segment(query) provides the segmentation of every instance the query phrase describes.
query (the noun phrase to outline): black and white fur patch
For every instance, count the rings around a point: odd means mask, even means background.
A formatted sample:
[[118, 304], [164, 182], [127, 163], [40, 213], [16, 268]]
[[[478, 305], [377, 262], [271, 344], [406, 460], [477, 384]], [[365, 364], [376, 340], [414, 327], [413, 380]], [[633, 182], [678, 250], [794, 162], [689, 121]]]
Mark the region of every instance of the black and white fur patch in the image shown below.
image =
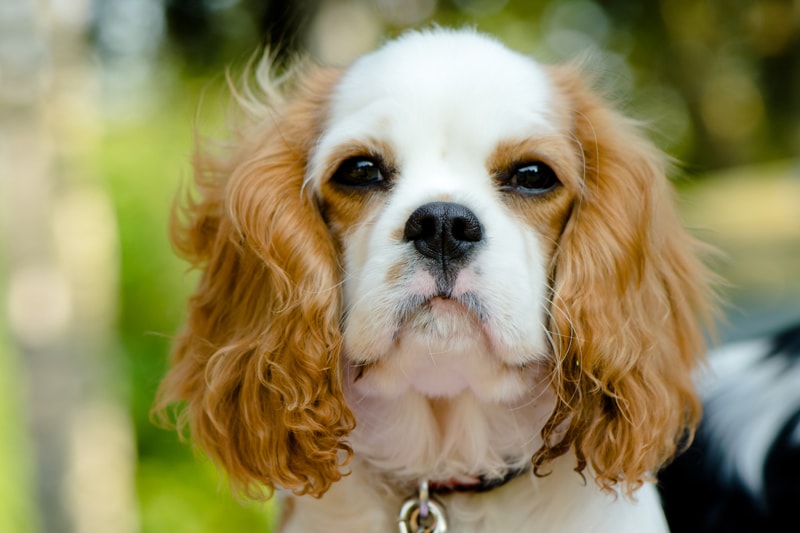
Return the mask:
[[773, 335], [724, 345], [709, 355], [710, 367], [699, 380], [705, 413], [694, 444], [660, 474], [660, 489], [670, 529], [680, 533], [704, 532], [800, 531], [797, 520], [800, 503], [800, 323]]

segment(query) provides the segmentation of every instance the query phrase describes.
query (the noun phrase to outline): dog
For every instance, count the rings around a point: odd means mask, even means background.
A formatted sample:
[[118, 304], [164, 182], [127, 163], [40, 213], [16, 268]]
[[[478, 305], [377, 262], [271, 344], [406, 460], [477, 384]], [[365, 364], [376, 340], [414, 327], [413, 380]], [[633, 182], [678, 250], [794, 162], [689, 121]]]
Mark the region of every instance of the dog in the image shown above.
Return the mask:
[[701, 261], [706, 247], [681, 227], [664, 155], [587, 80], [580, 67], [543, 65], [474, 30], [432, 29], [407, 33], [341, 70], [306, 65], [277, 75], [265, 59], [235, 96], [247, 116], [223, 154], [200, 148], [195, 159], [195, 192], [176, 208], [172, 238], [176, 249], [202, 273], [157, 400], [158, 413], [179, 404], [178, 424], [227, 473], [234, 492], [262, 500], [277, 491], [284, 505], [279, 531], [638, 532], [668, 530], [654, 481], [661, 466], [691, 439], [702, 409], [692, 378], [705, 350], [705, 331], [714, 316], [714, 276]]
[[698, 386], [704, 403], [704, 416], [692, 446], [659, 474], [659, 487], [671, 530], [689, 533], [742, 532], [760, 531], [787, 532], [797, 531], [796, 510], [800, 497], [800, 322], [756, 336], [727, 343], [708, 354], [709, 366], [700, 375]]

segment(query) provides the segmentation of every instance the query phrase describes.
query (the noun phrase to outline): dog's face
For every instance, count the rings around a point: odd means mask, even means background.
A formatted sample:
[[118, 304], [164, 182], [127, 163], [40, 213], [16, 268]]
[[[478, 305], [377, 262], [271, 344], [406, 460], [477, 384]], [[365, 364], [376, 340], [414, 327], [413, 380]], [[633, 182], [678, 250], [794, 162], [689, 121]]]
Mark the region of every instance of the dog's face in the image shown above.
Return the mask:
[[[190, 305], [186, 330], [176, 342], [171, 371], [162, 384], [160, 406], [186, 401], [182, 422], [190, 426], [193, 438], [227, 470], [233, 482], [253, 497], [276, 486], [321, 496], [341, 475], [342, 458], [358, 453], [380, 467], [424, 475], [443, 464], [443, 474], [501, 472], [507, 459], [532, 461], [535, 471], [567, 452], [574, 453], [579, 471], [588, 466], [600, 485], [635, 488], [669, 458], [697, 422], [699, 408], [690, 373], [703, 348], [701, 322], [708, 310], [707, 273], [696, 257], [696, 245], [678, 223], [661, 154], [632, 125], [585, 85], [580, 74], [570, 67], [544, 67], [476, 33], [439, 31], [410, 34], [365, 57], [343, 72], [319, 71], [305, 75], [282, 96], [263, 76], [261, 90], [273, 99], [268, 107], [246, 99], [242, 108], [254, 112], [253, 123], [239, 131], [230, 158], [221, 160], [199, 151], [195, 182], [200, 193], [179, 214], [173, 242], [204, 274]], [[528, 408], [542, 397], [548, 398], [543, 418]], [[414, 441], [420, 453], [393, 453]]]
[[343, 267], [345, 356], [360, 368], [359, 390], [378, 395], [399, 395], [410, 387], [429, 396], [453, 396], [467, 389], [484, 401], [511, 401], [529, 389], [523, 369], [549, 359], [550, 348], [546, 339], [552, 258], [582, 175], [581, 160], [563, 118], [552, 111], [561, 104], [548, 74], [534, 62], [485, 39], [469, 34], [451, 34], [446, 38], [432, 39], [412, 35], [358, 61], [346, 74], [333, 93], [327, 126], [312, 154], [307, 181], [319, 197], [323, 213], [340, 247]]

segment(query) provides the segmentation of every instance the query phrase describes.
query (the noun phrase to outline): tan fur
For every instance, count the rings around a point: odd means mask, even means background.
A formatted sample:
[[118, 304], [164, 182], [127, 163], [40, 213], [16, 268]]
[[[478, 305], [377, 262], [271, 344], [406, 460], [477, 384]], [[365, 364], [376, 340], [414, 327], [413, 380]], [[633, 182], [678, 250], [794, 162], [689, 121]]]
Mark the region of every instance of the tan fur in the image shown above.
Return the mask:
[[[320, 193], [320, 208], [335, 240], [338, 251], [342, 250], [341, 241], [356, 224], [372, 214], [381, 206], [385, 196], [384, 191], [365, 194], [340, 187], [330, 181], [330, 176], [326, 175], [323, 181]], [[330, 173], [337, 169], [342, 162], [349, 158], [358, 156], [369, 157], [381, 161], [390, 170], [396, 166], [392, 149], [386, 143], [379, 141], [373, 141], [367, 144], [348, 146], [338, 152], [333, 160], [326, 162], [326, 170]], [[391, 175], [384, 178], [390, 179]]]
[[539, 235], [543, 253], [550, 258], [557, 246], [572, 205], [583, 188], [583, 161], [575, 148], [575, 141], [562, 135], [552, 135], [544, 137], [501, 142], [490, 157], [487, 169], [490, 175], [499, 175], [519, 162], [538, 161], [546, 164], [554, 170], [563, 186], [540, 196], [502, 195], [503, 200], [508, 203], [524, 224], [536, 229]]
[[[542, 434], [547, 444], [532, 458], [537, 471], [546, 472], [546, 462], [572, 448], [579, 460], [578, 471], [589, 465], [604, 489], [622, 482], [630, 492], [647, 480], [684, 444], [689, 442], [702, 411], [691, 380], [692, 371], [704, 351], [702, 328], [711, 315], [708, 272], [696, 257], [701, 247], [681, 226], [674, 208], [673, 193], [665, 176], [665, 157], [626, 119], [616, 113], [587, 88], [574, 70], [566, 68], [552, 71], [571, 111], [571, 132], [579, 142], [586, 167], [584, 191], [576, 201], [552, 261], [554, 283], [551, 327], [557, 356], [554, 372], [558, 404]], [[554, 443], [551, 437], [568, 420], [566, 439]]]
[[171, 238], [179, 252], [204, 274], [189, 303], [187, 326], [175, 343], [171, 369], [160, 388], [156, 409], [162, 412], [173, 402], [186, 402], [178, 424], [189, 427], [192, 439], [217, 461], [229, 475], [233, 484], [249, 497], [262, 498], [276, 486], [319, 496], [341, 477], [342, 460], [352, 453], [344, 440], [355, 422], [343, 399], [338, 375], [341, 338], [339, 323], [341, 306], [334, 249], [330, 234], [312, 200], [302, 190], [306, 156], [320, 129], [331, 75], [311, 79], [286, 108], [274, 110], [278, 115], [251, 128], [249, 140], [233, 160], [224, 162], [200, 154], [196, 161], [196, 185], [201, 197], [177, 211]]

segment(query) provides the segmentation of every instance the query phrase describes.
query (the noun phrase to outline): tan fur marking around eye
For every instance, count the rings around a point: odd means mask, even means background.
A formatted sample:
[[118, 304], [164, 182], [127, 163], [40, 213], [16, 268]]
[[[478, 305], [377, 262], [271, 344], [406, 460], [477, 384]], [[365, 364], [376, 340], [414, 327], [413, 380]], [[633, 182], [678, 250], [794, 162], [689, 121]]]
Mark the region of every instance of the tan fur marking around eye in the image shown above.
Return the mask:
[[384, 177], [391, 182], [397, 169], [394, 154], [391, 146], [382, 141], [373, 139], [366, 139], [362, 141], [356, 141], [340, 147], [326, 164], [326, 170], [323, 176], [319, 178], [321, 182], [319, 186], [322, 202], [325, 207], [326, 219], [334, 234], [339, 241], [359, 224], [371, 217], [383, 204], [387, 191], [378, 189], [365, 191], [345, 188], [331, 182], [330, 178], [341, 163], [352, 157], [359, 156], [365, 156], [380, 160], [390, 175]]
[[571, 190], [576, 190], [582, 187], [583, 173], [583, 162], [580, 156], [580, 148], [570, 136], [570, 131], [562, 133], [555, 133], [545, 136], [503, 141], [499, 143], [490, 156], [487, 163], [487, 168], [492, 175], [503, 171], [517, 163], [539, 161], [546, 163], [558, 174], [560, 180]]
[[577, 150], [573, 141], [559, 134], [546, 137], [500, 142], [488, 160], [487, 167], [491, 175], [500, 175], [519, 163], [539, 161], [548, 165], [555, 171], [562, 184], [556, 189], [540, 196], [527, 196], [511, 192], [503, 193], [503, 198], [515, 214], [529, 227], [535, 229], [540, 238], [543, 253], [549, 258], [554, 252], [573, 198], [578, 195], [582, 187], [583, 170], [582, 161], [577, 155]]

